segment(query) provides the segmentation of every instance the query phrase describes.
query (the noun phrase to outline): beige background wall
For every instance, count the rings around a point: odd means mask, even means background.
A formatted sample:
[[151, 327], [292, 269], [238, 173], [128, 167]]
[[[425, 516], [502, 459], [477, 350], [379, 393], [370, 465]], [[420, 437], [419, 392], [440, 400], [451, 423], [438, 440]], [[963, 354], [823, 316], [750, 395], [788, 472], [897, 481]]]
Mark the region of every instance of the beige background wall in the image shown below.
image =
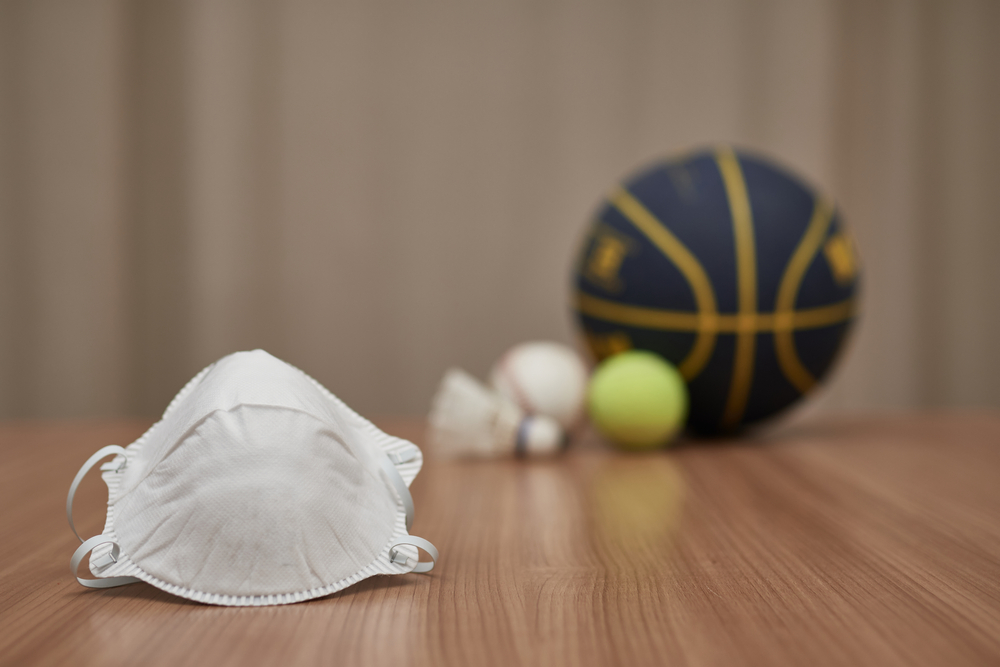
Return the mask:
[[813, 410], [878, 409], [933, 405], [1000, 405], [1000, 193], [1000, 4], [992, 1], [892, 2], [716, 1], [436, 2], [100, 2], [0, 1], [0, 417], [156, 414], [190, 375], [226, 352], [260, 346], [305, 369], [365, 414], [423, 413], [443, 368], [455, 363], [481, 375], [506, 347], [525, 338], [573, 339], [568, 309], [569, 268], [587, 218], [612, 183], [646, 160], [694, 145], [727, 139], [780, 156], [836, 198], [852, 224], [867, 264], [865, 315], [848, 355]]

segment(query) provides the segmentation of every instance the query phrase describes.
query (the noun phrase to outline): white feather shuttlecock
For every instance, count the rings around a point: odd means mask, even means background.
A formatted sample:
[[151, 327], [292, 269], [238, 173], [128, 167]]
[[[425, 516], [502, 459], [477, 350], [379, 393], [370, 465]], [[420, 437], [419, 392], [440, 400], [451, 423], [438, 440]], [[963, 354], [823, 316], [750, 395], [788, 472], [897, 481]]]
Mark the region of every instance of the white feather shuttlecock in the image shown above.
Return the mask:
[[557, 453], [565, 442], [563, 430], [555, 420], [541, 415], [528, 415], [516, 405], [461, 369], [453, 368], [447, 371], [433, 400], [430, 414], [428, 439], [435, 452], [443, 457], [496, 457], [514, 454], [541, 456]]

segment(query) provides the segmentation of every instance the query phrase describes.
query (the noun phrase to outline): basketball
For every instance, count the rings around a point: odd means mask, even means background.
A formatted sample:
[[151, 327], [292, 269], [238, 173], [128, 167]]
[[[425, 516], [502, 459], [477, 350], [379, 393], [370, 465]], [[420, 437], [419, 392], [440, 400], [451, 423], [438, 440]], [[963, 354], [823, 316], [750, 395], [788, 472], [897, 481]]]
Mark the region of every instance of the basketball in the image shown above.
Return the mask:
[[598, 361], [627, 349], [651, 349], [676, 365], [688, 386], [690, 402], [687, 426], [705, 434], [730, 432], [777, 414], [813, 390], [829, 371], [856, 317], [859, 268], [855, 246], [833, 203], [784, 168], [763, 157], [724, 145], [655, 164], [628, 179], [603, 202], [587, 233], [575, 269], [575, 314], [587, 346]]

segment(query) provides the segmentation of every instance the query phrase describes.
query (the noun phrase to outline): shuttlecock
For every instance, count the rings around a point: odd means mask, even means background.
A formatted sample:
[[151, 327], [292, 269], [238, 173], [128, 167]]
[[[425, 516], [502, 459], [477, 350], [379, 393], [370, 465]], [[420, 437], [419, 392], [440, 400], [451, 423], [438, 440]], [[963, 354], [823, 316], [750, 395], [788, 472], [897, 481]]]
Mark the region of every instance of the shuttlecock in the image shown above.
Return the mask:
[[578, 354], [568, 346], [559, 343], [546, 341], [534, 341], [520, 344], [507, 351], [495, 364], [489, 377], [493, 388], [530, 414], [543, 415], [553, 418], [565, 429], [570, 430], [582, 417], [588, 378], [588, 370]]
[[450, 457], [494, 457], [512, 454], [538, 456], [557, 453], [564, 442], [563, 430], [555, 420], [542, 415], [528, 415], [516, 405], [461, 369], [453, 368], [447, 371], [433, 400], [429, 420], [429, 442], [437, 454]]

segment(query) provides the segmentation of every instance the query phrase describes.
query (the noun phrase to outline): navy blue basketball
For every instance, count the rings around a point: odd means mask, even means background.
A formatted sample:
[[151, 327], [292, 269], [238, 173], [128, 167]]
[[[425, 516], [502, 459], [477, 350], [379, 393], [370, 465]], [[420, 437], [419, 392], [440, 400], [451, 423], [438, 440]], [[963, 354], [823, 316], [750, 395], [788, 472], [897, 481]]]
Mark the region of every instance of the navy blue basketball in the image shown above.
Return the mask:
[[655, 351], [677, 365], [688, 384], [691, 400], [688, 426], [705, 434], [730, 431], [778, 413], [814, 388], [831, 366], [855, 318], [858, 266], [854, 245], [832, 203], [784, 169], [760, 157], [724, 146], [654, 165], [625, 182], [604, 202], [586, 237], [576, 269], [576, 315], [589, 346], [598, 360], [631, 347]]

